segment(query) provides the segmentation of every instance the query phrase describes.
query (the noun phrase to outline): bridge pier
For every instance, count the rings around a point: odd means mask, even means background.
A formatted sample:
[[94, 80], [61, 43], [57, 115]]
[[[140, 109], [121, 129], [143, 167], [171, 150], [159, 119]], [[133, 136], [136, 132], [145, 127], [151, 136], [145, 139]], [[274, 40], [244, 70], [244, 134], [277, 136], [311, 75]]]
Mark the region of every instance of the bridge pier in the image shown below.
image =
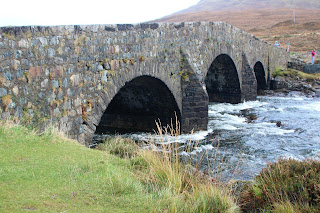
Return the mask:
[[181, 85], [182, 89], [182, 107], [181, 128], [182, 132], [187, 133], [194, 131], [207, 130], [208, 120], [208, 109], [209, 99], [208, 95], [203, 87], [203, 86], [192, 69], [186, 58], [186, 55], [182, 54], [183, 59], [181, 62], [183, 68], [183, 72], [188, 76], [182, 79]]
[[253, 69], [251, 68], [249, 63], [245, 54], [242, 54], [242, 71], [241, 69], [242, 81], [241, 100], [242, 101], [251, 101], [256, 100], [257, 94], [257, 82]]

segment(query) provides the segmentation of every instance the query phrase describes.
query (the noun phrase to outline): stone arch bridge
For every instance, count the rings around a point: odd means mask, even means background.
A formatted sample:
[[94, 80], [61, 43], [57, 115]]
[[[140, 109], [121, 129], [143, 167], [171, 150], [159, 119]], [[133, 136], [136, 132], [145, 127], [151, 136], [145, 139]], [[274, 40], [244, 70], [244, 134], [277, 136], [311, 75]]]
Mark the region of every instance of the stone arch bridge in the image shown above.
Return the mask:
[[258, 89], [266, 89], [272, 72], [277, 67], [285, 67], [289, 54], [284, 50], [273, 46], [251, 35], [225, 23], [178, 23], [123, 25], [60, 26], [48, 27], [0, 27], [0, 119], [13, 119], [28, 123], [45, 125], [50, 124], [56, 125], [71, 137], [88, 146], [96, 131], [124, 129], [131, 131], [150, 130], [155, 127], [155, 120], [160, 120], [162, 125], [170, 124], [175, 117], [180, 121], [182, 132], [193, 130], [206, 130], [208, 120], [208, 101], [238, 103], [244, 100], [255, 100]]

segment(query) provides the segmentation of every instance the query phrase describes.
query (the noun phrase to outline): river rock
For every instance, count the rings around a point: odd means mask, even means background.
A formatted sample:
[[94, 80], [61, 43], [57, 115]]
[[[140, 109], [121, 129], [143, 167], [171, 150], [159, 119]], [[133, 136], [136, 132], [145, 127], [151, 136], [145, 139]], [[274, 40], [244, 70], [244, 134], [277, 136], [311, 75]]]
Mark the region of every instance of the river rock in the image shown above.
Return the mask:
[[275, 123], [277, 127], [279, 127], [283, 126], [281, 121], [271, 121], [271, 123]]
[[311, 74], [316, 73], [320, 73], [320, 64], [307, 64], [309, 65], [305, 65], [303, 68], [303, 72]]
[[246, 118], [248, 123], [251, 123], [255, 121], [256, 119], [257, 121], [257, 116], [253, 113], [250, 112], [250, 109], [243, 109], [245, 110], [240, 110], [240, 115]]
[[281, 76], [277, 76], [277, 77], [271, 80], [270, 83], [270, 88], [273, 90], [284, 89], [288, 89], [290, 84], [289, 85], [288, 79]]

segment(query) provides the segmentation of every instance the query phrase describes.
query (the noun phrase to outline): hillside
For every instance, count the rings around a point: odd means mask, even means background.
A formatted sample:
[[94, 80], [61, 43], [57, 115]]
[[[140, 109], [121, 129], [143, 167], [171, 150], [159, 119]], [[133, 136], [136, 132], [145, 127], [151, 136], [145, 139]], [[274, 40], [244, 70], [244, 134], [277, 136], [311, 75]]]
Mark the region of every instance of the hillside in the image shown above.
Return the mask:
[[204, 11], [228, 11], [237, 10], [258, 9], [291, 8], [317, 9], [320, 9], [320, 1], [316, 0], [310, 0], [308, 1], [302, 0], [249, 0], [200, 0], [199, 3], [185, 10], [178, 12], [179, 13], [184, 13]]
[[[271, 43], [279, 41], [285, 49], [290, 42], [290, 51], [302, 52], [309, 51], [313, 48], [320, 49], [320, 1], [311, 1], [307, 2], [298, 0], [294, 1], [297, 9], [293, 10], [293, 0], [266, 0], [260, 1], [246, 0], [242, 1], [234, 0], [201, 0], [198, 4], [184, 10], [154, 21], [157, 22], [173, 22], [216, 21], [223, 21], [246, 31], [258, 37]], [[295, 11], [295, 23], [293, 17]]]

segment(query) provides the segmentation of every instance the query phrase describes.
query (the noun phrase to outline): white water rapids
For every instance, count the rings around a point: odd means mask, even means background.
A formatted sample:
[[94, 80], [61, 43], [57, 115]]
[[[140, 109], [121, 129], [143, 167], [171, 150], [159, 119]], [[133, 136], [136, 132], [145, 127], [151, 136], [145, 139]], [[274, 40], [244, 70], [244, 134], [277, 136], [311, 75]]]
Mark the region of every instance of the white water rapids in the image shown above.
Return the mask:
[[[163, 143], [179, 143], [179, 154], [183, 157], [191, 159], [193, 164], [199, 164], [201, 170], [207, 172], [219, 170], [219, 175], [224, 179], [229, 179], [250, 180], [265, 167], [268, 162], [274, 162], [280, 158], [292, 158], [301, 160], [308, 158], [320, 159], [320, 98], [309, 98], [297, 93], [293, 92], [285, 96], [260, 96], [257, 101], [253, 101], [237, 104], [215, 103], [210, 103], [208, 115], [209, 113], [208, 131], [197, 132], [190, 135], [181, 135], [177, 137], [173, 137], [167, 136]], [[151, 137], [149, 133], [141, 133], [135, 134], [123, 135], [138, 140], [147, 140]], [[195, 144], [190, 151], [186, 144], [191, 141]], [[158, 136], [153, 136], [156, 142]]]

